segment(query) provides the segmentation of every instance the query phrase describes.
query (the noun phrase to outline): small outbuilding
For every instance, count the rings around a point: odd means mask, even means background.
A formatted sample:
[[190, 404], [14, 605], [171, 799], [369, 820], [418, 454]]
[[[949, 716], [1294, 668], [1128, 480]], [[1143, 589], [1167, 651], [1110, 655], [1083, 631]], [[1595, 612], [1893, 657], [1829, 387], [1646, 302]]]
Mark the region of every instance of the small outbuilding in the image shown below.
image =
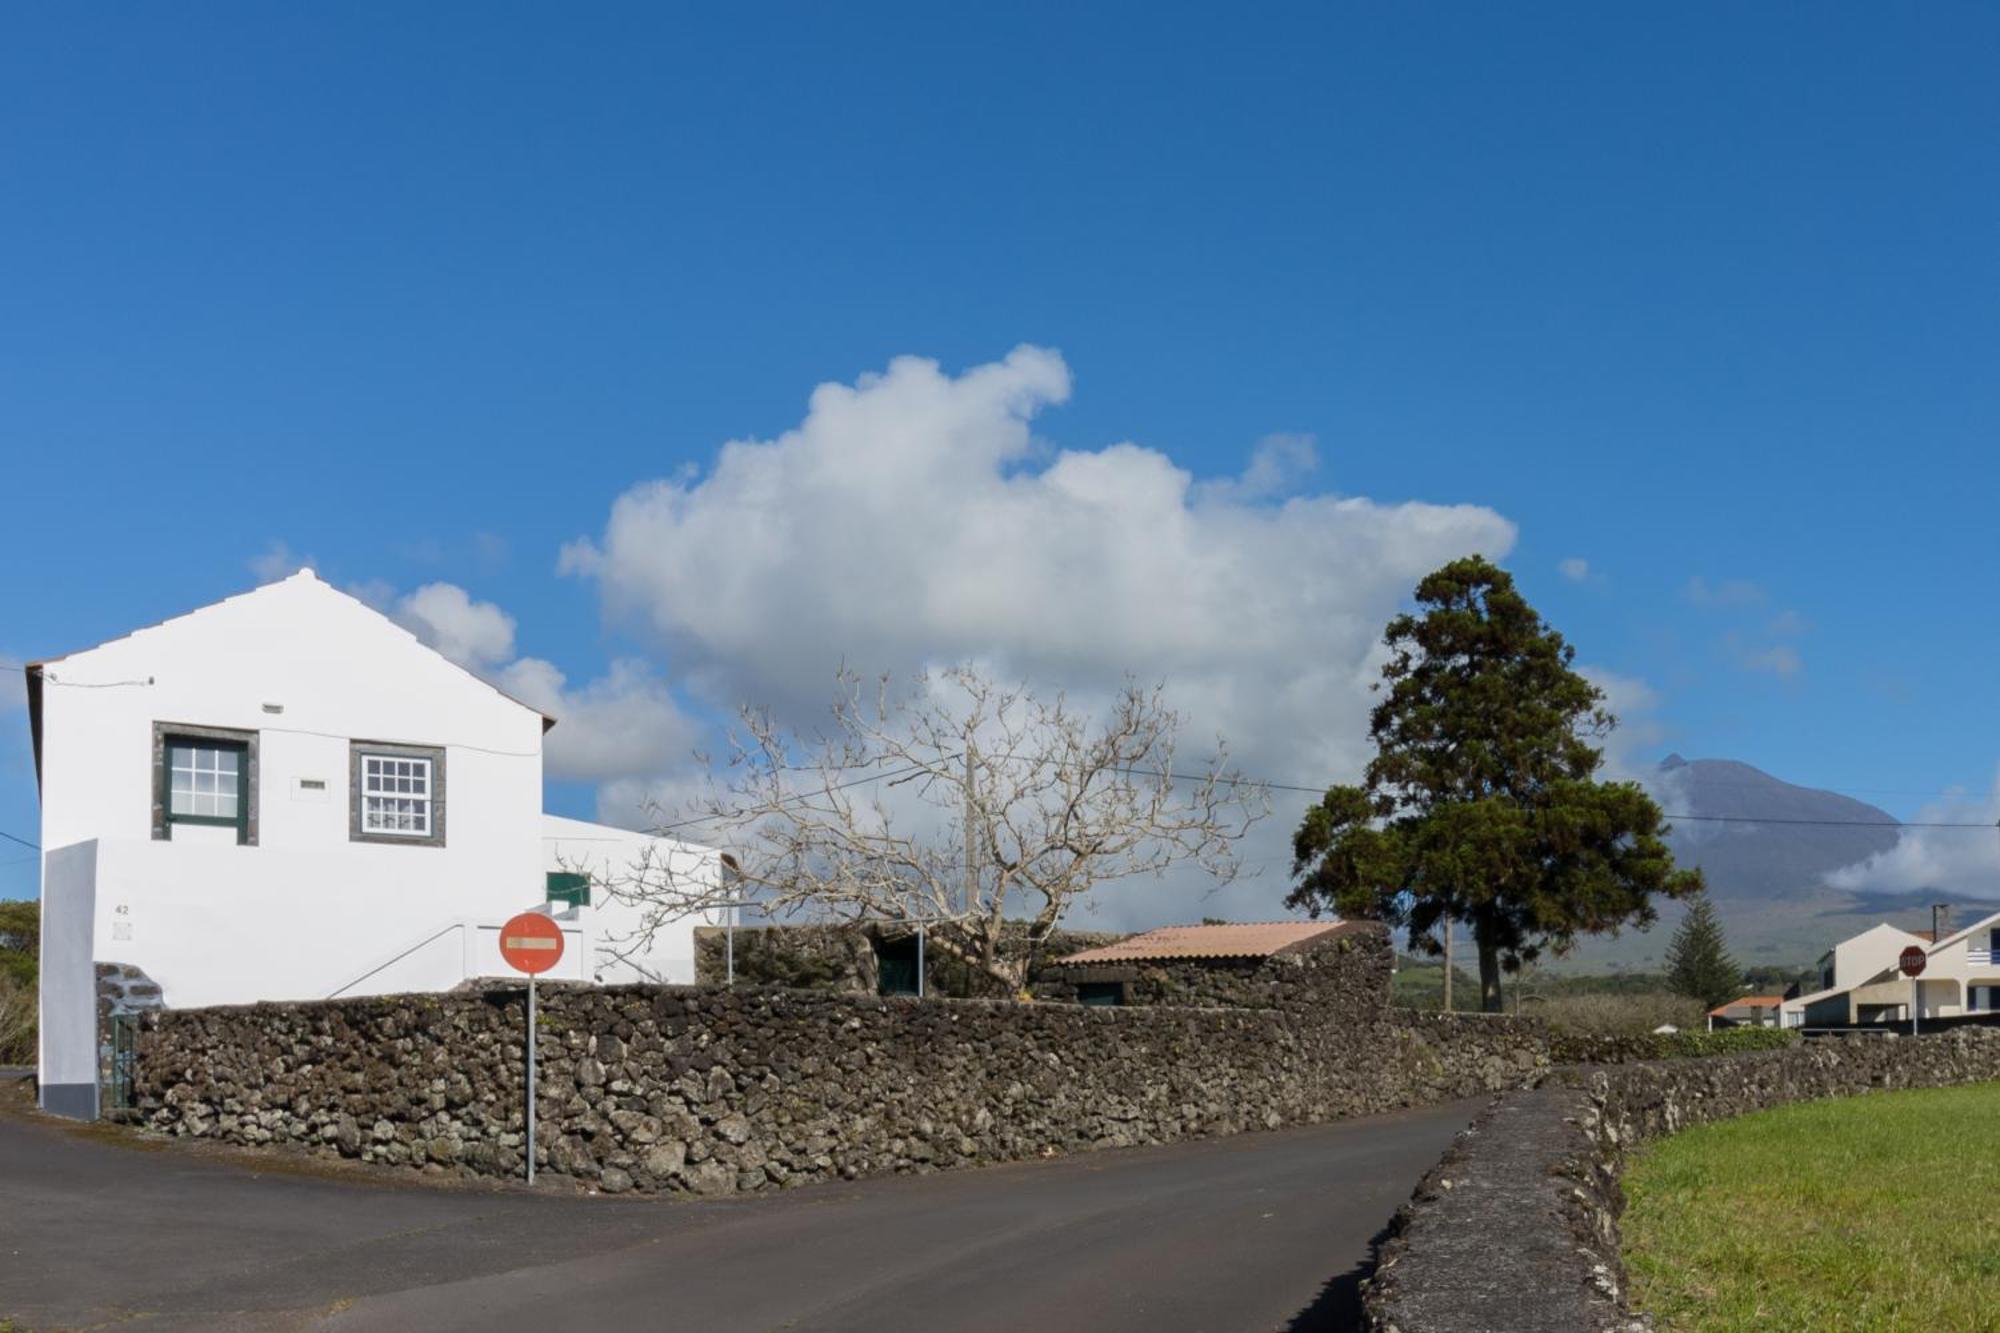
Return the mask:
[[1383, 928], [1374, 922], [1322, 921], [1227, 923], [1164, 927], [1058, 958], [1036, 978], [1037, 996], [1092, 1005], [1166, 1005], [1208, 1007], [1270, 1007], [1305, 985], [1332, 994], [1348, 992], [1357, 1003], [1386, 1003], [1391, 958]]

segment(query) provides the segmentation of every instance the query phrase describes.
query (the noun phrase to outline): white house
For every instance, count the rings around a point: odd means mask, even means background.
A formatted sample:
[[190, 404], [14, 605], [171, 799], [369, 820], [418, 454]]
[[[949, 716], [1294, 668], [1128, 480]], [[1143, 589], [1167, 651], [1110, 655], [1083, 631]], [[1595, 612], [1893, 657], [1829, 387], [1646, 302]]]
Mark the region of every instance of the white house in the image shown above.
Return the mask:
[[[1838, 944], [1821, 959], [1819, 989], [1783, 1002], [1783, 1022], [1787, 1028], [1909, 1021], [1913, 1004], [1922, 1018], [1942, 1018], [2000, 1011], [2000, 913], [1995, 913], [1953, 934], [1905, 930], [1882, 924]], [[1901, 952], [1915, 946], [1926, 954], [1924, 971], [1915, 983], [1898, 969]]]
[[588, 876], [617, 876], [642, 859], [704, 877], [721, 873], [715, 851], [542, 813], [542, 736], [556, 722], [464, 670], [367, 605], [304, 572], [83, 651], [26, 667], [29, 712], [42, 805], [43, 916], [40, 1074], [42, 1105], [67, 1114], [95, 1115], [105, 1062], [99, 1013], [100, 974], [121, 994], [172, 1008], [448, 989], [472, 977], [508, 974], [496, 948], [499, 924], [522, 910], [546, 910], [562, 924], [567, 944], [556, 978], [692, 982], [694, 919], [665, 922], [639, 939], [637, 908], [605, 898]]

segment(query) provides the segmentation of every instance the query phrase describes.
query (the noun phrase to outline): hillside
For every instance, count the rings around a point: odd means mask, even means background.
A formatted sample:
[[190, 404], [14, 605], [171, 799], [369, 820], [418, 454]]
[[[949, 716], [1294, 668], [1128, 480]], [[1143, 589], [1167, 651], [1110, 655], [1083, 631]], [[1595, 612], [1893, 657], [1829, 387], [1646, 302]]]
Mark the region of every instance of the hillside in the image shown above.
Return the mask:
[[[1723, 759], [1686, 760], [1675, 754], [1662, 763], [1656, 788], [1668, 813], [1708, 818], [1673, 820], [1670, 843], [1680, 863], [1701, 867], [1737, 960], [1744, 965], [1809, 965], [1833, 942], [1885, 919], [1910, 928], [1928, 926], [1932, 895], [1923, 893], [1857, 893], [1828, 887], [1825, 876], [1894, 846], [1900, 834], [1892, 814], [1839, 793], [1793, 785], [1742, 762]], [[1670, 904], [1653, 930], [1586, 942], [1572, 958], [1553, 965], [1560, 970], [1659, 969], [1681, 909]], [[1953, 904], [1959, 925], [2000, 907], [2000, 903], [1960, 901]]]

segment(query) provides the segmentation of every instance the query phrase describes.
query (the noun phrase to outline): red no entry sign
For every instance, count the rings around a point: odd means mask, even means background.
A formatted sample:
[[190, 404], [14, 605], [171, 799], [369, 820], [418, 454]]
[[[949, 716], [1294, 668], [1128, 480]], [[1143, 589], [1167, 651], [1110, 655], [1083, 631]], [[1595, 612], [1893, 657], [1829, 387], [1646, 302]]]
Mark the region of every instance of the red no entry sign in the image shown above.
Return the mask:
[[503, 959], [512, 967], [531, 976], [551, 970], [561, 959], [565, 947], [561, 928], [547, 916], [532, 912], [526, 912], [509, 919], [501, 929], [500, 950]]
[[1927, 955], [1921, 947], [1913, 945], [1905, 948], [1899, 956], [1899, 967], [1903, 974], [1912, 978], [1919, 976], [1927, 967]]

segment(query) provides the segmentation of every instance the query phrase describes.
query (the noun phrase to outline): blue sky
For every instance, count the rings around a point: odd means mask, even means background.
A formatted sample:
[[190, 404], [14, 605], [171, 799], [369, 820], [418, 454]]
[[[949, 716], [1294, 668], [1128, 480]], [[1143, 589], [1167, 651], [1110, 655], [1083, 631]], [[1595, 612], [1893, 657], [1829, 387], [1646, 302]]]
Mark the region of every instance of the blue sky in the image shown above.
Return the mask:
[[[488, 666], [529, 655], [616, 704], [618, 662], [693, 727], [746, 691], [788, 688], [744, 668], [789, 645], [701, 631], [686, 587], [661, 592], [606, 528], [617, 498], [655, 477], [699, 488], [726, 440], [770, 440], [806, 421], [812, 389], [931, 357], [945, 383], [1022, 345], [1058, 350], [1068, 381], [1027, 408], [1037, 449], [993, 464], [998, 479], [1130, 440], [1204, 481], [1235, 477], [1269, 436], [1311, 437], [1316, 465], [1241, 503], [1254, 516], [1299, 495], [1477, 507], [1513, 526], [1507, 562], [1588, 663], [1646, 687], [1636, 754], [1724, 755], [1912, 813], [1944, 787], [1988, 791], [2000, 753], [1991, 590], [2000, 218], [2000, 16], [1979, 5], [1182, 7], [1016, 5], [979, 15], [918, 5], [531, 8], [230, 6], [17, 12], [0, 47], [0, 431], [7, 552], [0, 560], [0, 661], [61, 652], [244, 588], [289, 552], [394, 607], [419, 586], [447, 582], [512, 619]], [[38, 817], [22, 711], [0, 710], [0, 829], [33, 837]], [[1393, 562], [1338, 546], [1258, 565], [1271, 580], [1340, 588], [1384, 581]], [[914, 656], [1010, 649], [915, 618], [851, 626], [858, 645], [889, 637]], [[1352, 730], [1353, 697], [1332, 696], [1256, 726]], [[610, 774], [579, 756], [551, 805], [589, 814]], [[32, 894], [35, 866], [0, 853], [0, 894]], [[1173, 675], [1141, 626], [1124, 667]], [[842, 496], [800, 489], [801, 503], [837, 523]], [[1044, 644], [1018, 658], [1045, 667], [1071, 650]], [[1224, 544], [1250, 517], [1198, 529]], [[560, 560], [581, 538], [602, 558]]]

